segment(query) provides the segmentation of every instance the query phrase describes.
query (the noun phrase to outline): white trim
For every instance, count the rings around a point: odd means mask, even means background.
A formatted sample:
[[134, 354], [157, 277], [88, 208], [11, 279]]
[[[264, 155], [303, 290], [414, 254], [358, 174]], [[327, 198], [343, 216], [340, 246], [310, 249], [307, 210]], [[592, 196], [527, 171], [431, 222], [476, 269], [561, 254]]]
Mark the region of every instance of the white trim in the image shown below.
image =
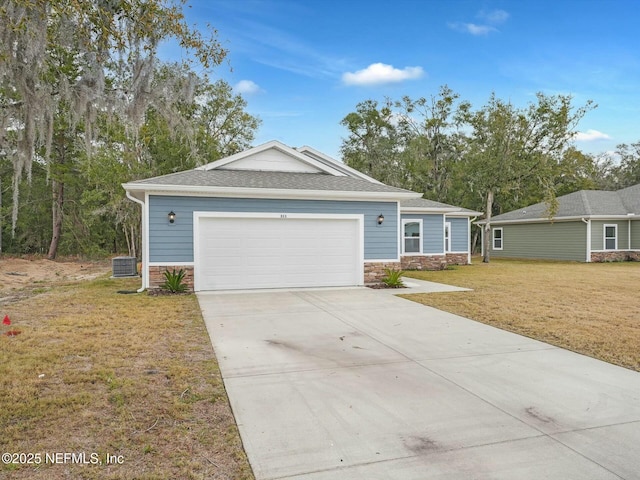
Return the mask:
[[186, 266], [194, 266], [196, 262], [150, 262], [149, 265], [151, 267], [161, 267], [165, 266], [169, 267]]
[[386, 263], [399, 262], [402, 260], [399, 258], [395, 259], [365, 259], [364, 261], [365, 265], [367, 263]]
[[632, 249], [620, 248], [622, 249], [610, 250], [592, 250], [593, 253], [598, 253], [617, 252], [640, 252], [640, 249]]
[[336, 176], [348, 176], [344, 173], [330, 166], [298, 151], [280, 142], [274, 140], [227, 157], [196, 168], [196, 170], [202, 170], [207, 171], [217, 169], [234, 162], [271, 149], [279, 151], [303, 163], [311, 166], [326, 173]]
[[268, 218], [307, 219], [330, 220], [354, 220], [358, 222], [358, 230], [359, 234], [358, 245], [358, 256], [357, 260], [359, 264], [357, 281], [359, 285], [364, 285], [364, 214], [318, 214], [279, 212], [227, 212], [193, 211], [193, 240], [194, 262], [194, 291], [200, 291], [199, 285], [202, 283], [200, 278], [197, 263], [200, 256], [200, 243], [199, 239], [200, 227], [200, 219], [205, 218]]
[[582, 219], [582, 221], [586, 223], [587, 227], [587, 234], [586, 232], [587, 240], [587, 255], [586, 262], [589, 263], [591, 262], [592, 245], [591, 234], [591, 222], [590, 218], [589, 220]]
[[627, 229], [628, 227], [628, 242], [627, 244], [629, 250], [631, 247], [631, 228], [632, 226], [631, 219], [629, 219]]
[[397, 236], [396, 234], [397, 240], [397, 253], [398, 261], [401, 261], [402, 252], [403, 248], [402, 246], [403, 240], [402, 220], [401, 215], [401, 209], [400, 202], [397, 202]]
[[446, 214], [453, 213], [457, 211], [455, 208], [437, 207], [402, 207], [400, 211], [404, 214]]
[[[423, 255], [424, 230], [423, 229], [423, 219], [416, 219], [410, 218], [408, 219], [402, 219], [401, 238], [402, 238], [401, 251], [401, 256], [414, 256]], [[419, 238], [419, 252], [405, 252], [405, 238], [414, 239], [417, 237], [410, 237], [405, 237], [405, 225], [408, 223], [419, 223]]]
[[[585, 219], [596, 220], [611, 220], [613, 221], [623, 219], [628, 220], [630, 216], [628, 215], [589, 215], [585, 216], [555, 217], [550, 219], [548, 218], [519, 219], [507, 220], [491, 220], [491, 225], [506, 225], [511, 224], [534, 223], [553, 223], [577, 221], [581, 221]], [[475, 223], [478, 225], [484, 225], [487, 223], [485, 219]], [[640, 215], [634, 214], [632, 219], [640, 218]]]
[[[451, 222], [447, 222], [445, 218], [443, 231], [444, 241], [444, 250], [445, 254], [450, 253], [457, 253], [451, 251], [451, 236], [452, 238]], [[447, 234], [448, 231], [448, 236]]]
[[481, 212], [470, 211], [464, 212], [455, 211], [453, 212], [448, 212], [447, 211], [446, 216], [451, 217], [455, 217], [462, 218], [466, 217], [468, 218], [472, 217], [476, 217], [484, 214]]
[[617, 252], [640, 252], [640, 249], [634, 248], [619, 248], [615, 250], [590, 250], [594, 253], [598, 253]]
[[[618, 225], [616, 224], [603, 224], [603, 250], [601, 251], [615, 251], [619, 250], [618, 247]], [[615, 232], [615, 236], [613, 238], [615, 243], [614, 248], [612, 249], [607, 249], [606, 244], [606, 242], [607, 238], [611, 239], [612, 237], [607, 237], [606, 234], [606, 229], [611, 227], [613, 227]]]
[[[504, 232], [502, 227], [491, 228], [492, 236], [492, 250], [503, 250], [504, 242]], [[496, 249], [495, 242], [496, 238], [495, 236], [495, 232], [499, 230], [501, 232], [500, 239], [499, 238], [501, 247], [497, 248]]]
[[471, 264], [471, 237], [472, 239], [471, 230], [471, 219], [472, 218], [468, 217], [467, 230], [467, 242], [468, 246], [467, 250], [468, 264]]
[[123, 185], [126, 191], [131, 193], [142, 192], [156, 194], [179, 196], [197, 196], [195, 195], [240, 198], [262, 198], [346, 200], [395, 201], [404, 199], [421, 197], [419, 193], [407, 191], [395, 192], [351, 191], [319, 190], [260, 188], [230, 187], [210, 186], [141, 184], [129, 183]]
[[323, 163], [327, 162], [330, 166], [335, 164], [335, 168], [339, 170], [343, 170], [351, 176], [355, 176], [373, 183], [380, 184], [383, 183], [363, 173], [358, 171], [335, 159], [311, 147], [305, 145], [301, 147], [297, 147], [294, 149], [308, 156], [315, 157], [319, 161]]

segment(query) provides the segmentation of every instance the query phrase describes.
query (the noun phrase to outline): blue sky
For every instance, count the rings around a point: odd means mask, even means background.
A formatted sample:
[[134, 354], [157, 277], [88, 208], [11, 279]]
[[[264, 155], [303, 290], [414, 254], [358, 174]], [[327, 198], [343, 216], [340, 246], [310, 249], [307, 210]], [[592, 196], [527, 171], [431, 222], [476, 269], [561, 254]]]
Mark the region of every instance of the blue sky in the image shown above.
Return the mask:
[[427, 0], [423, 1], [331, 0], [288, 1], [272, 0], [191, 0], [186, 19], [203, 27], [208, 23], [218, 30], [218, 38], [229, 51], [228, 62], [213, 70], [212, 79], [224, 78], [248, 101], [248, 111], [262, 119], [255, 145], [276, 139], [291, 146], [308, 145], [338, 159], [340, 146], [348, 132], [339, 122], [363, 100], [436, 95], [444, 83], [477, 108], [485, 104], [492, 92], [521, 108], [535, 100], [535, 93], [571, 94], [577, 107], [592, 99], [599, 107], [588, 113], [579, 125], [578, 148], [593, 154], [613, 150], [617, 144], [640, 141], [640, 37], [637, 32], [640, 15], [640, 3], [635, 0], [523, 0], [503, 1]]

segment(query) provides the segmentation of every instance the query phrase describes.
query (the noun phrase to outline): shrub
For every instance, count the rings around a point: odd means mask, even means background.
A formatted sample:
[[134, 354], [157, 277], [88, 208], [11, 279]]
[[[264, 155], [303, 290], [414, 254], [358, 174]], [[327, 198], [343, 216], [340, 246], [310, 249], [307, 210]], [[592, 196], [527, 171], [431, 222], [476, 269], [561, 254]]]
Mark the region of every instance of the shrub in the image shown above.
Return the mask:
[[164, 273], [165, 281], [161, 286], [162, 288], [167, 290], [173, 293], [181, 293], [186, 291], [188, 287], [184, 282], [184, 278], [186, 274], [183, 268], [176, 272], [175, 267], [171, 272], [167, 269]]
[[382, 282], [389, 288], [400, 288], [405, 287], [401, 277], [404, 272], [401, 270], [399, 270], [388, 268], [385, 271], [385, 277], [382, 278]]

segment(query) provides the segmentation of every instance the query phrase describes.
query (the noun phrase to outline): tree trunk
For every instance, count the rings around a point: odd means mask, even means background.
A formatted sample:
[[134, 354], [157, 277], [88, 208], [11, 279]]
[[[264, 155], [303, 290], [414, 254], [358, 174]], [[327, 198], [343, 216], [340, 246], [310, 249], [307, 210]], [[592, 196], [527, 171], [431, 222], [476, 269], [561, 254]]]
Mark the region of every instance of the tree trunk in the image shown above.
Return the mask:
[[52, 207], [52, 214], [53, 226], [52, 239], [47, 257], [50, 261], [56, 259], [60, 239], [62, 231], [64, 196], [64, 183], [53, 180], [52, 183], [53, 198]]
[[476, 253], [477, 252], [478, 240], [479, 233], [478, 229], [474, 229], [474, 232], [472, 238], [471, 247], [471, 251], [472, 255]]
[[492, 213], [493, 199], [494, 195], [492, 189], [487, 193], [486, 208], [486, 223], [484, 226], [483, 263], [490, 263], [490, 257], [491, 227], [490, 223], [491, 221]]

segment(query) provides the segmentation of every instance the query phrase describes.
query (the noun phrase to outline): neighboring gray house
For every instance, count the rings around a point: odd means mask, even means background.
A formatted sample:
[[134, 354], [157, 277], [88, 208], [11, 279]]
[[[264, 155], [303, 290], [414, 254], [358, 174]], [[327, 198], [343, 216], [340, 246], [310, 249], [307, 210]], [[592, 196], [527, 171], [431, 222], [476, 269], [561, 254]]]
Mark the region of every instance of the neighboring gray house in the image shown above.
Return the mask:
[[293, 148], [273, 141], [196, 169], [123, 184], [128, 197], [142, 206], [142, 266], [143, 289], [161, 285], [165, 269], [184, 268], [195, 291], [209, 290], [360, 285], [379, 281], [385, 268], [442, 268], [450, 263], [470, 263], [470, 221], [478, 212], [422, 199], [421, 194], [385, 185], [309, 147]]
[[[491, 221], [490, 255], [494, 257], [536, 258], [570, 260], [585, 262], [597, 262], [617, 260], [640, 260], [640, 184], [617, 191], [601, 191], [585, 190], [558, 197], [558, 211], [552, 219], [548, 218], [548, 206], [543, 202], [493, 217]], [[485, 225], [486, 221], [481, 221], [477, 224]]]

